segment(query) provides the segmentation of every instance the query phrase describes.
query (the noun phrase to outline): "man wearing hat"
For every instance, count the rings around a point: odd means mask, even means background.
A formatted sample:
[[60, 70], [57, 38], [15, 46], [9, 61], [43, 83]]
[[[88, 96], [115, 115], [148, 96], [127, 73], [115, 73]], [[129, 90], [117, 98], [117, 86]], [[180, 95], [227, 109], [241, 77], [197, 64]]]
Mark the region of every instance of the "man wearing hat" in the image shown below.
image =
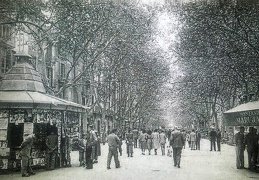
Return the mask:
[[243, 126], [241, 126], [240, 129], [241, 130], [237, 133], [236, 133], [234, 137], [236, 146], [236, 165], [237, 169], [243, 169], [244, 167], [244, 157], [245, 143], [245, 139], [244, 130], [245, 130]]
[[173, 131], [171, 136], [170, 145], [172, 146], [173, 150], [173, 156], [174, 162], [174, 166], [178, 166], [176, 167], [180, 168], [180, 164], [182, 149], [184, 145], [184, 143], [185, 143], [183, 134], [180, 132], [180, 128], [178, 127], [176, 127], [174, 131]]
[[24, 140], [21, 145], [20, 155], [21, 157], [21, 171], [22, 177], [29, 177], [30, 175], [34, 175], [35, 173], [33, 172], [31, 167], [29, 161], [31, 157], [31, 150], [35, 136], [34, 134], [25, 134], [25, 136]]

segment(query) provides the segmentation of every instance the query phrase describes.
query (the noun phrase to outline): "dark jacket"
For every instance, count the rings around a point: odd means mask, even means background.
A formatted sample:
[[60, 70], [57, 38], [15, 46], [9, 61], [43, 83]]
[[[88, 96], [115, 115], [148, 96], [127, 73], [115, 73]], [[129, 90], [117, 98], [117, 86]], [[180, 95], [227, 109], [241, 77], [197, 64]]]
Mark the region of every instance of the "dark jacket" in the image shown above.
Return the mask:
[[185, 140], [183, 134], [179, 131], [174, 131], [171, 136], [170, 145], [174, 148], [182, 148], [184, 146]]
[[211, 130], [209, 134], [211, 142], [212, 141], [216, 141], [217, 137], [217, 132], [215, 130]]

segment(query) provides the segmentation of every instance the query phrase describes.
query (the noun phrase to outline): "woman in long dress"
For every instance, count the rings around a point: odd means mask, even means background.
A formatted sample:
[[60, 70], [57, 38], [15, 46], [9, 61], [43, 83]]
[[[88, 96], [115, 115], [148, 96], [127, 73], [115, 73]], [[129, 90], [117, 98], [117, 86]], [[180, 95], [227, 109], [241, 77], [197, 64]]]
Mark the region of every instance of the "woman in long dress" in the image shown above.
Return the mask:
[[142, 132], [139, 137], [139, 142], [142, 153], [142, 155], [145, 155], [145, 151], [147, 147], [147, 134], [145, 130], [143, 128]]
[[156, 156], [157, 154], [157, 149], [161, 148], [160, 147], [160, 141], [159, 134], [157, 129], [156, 128], [152, 134], [153, 146], [155, 153]]

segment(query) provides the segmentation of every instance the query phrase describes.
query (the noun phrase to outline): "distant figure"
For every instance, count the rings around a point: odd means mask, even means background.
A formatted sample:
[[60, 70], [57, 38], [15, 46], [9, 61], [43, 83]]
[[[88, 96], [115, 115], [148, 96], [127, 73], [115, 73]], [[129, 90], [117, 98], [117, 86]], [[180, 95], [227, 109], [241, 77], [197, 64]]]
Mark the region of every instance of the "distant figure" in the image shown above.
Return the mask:
[[165, 154], [165, 148], [166, 140], [166, 136], [163, 129], [162, 131], [161, 129], [161, 133], [159, 135], [159, 140], [161, 148], [162, 156], [166, 155]]
[[80, 162], [79, 166], [84, 166], [85, 164], [84, 160], [85, 160], [85, 139], [86, 135], [84, 133], [81, 138], [77, 140], [78, 145], [77, 143], [77, 145], [79, 153], [79, 164]]
[[191, 150], [195, 150], [196, 148], [195, 149], [196, 139], [196, 134], [194, 128], [190, 134], [191, 148]]
[[139, 137], [139, 145], [141, 149], [142, 153], [142, 155], [145, 155], [145, 151], [147, 147], [147, 134], [145, 130], [143, 129]]
[[210, 132], [209, 134], [210, 140], [210, 145], [211, 145], [210, 150], [211, 152], [214, 148], [214, 151], [216, 151], [216, 146], [217, 132], [216, 132], [214, 127], [213, 127]]
[[35, 174], [32, 170], [30, 163], [31, 151], [32, 145], [35, 138], [35, 136], [34, 134], [28, 135], [30, 134], [25, 134], [25, 136], [24, 140], [21, 145], [20, 155], [21, 157], [21, 171], [22, 177], [28, 177]]
[[88, 169], [93, 169], [93, 161], [95, 157], [95, 152], [94, 154], [95, 148], [95, 147], [97, 139], [94, 131], [92, 131], [93, 126], [91, 125], [90, 125], [87, 132], [86, 137], [85, 154], [85, 168]]
[[136, 128], [132, 130], [134, 142], [134, 148], [137, 148], [137, 144], [139, 136], [139, 132]]
[[47, 170], [51, 170], [55, 169], [56, 159], [58, 148], [58, 136], [52, 131], [51, 131], [50, 135], [47, 136], [46, 141], [47, 150], [46, 153], [46, 168]]
[[134, 136], [130, 129], [129, 129], [125, 136], [126, 136], [126, 141], [127, 151], [128, 157], [133, 157], [133, 150]]
[[201, 134], [199, 130], [196, 130], [196, 150], [200, 150], [200, 144], [201, 138]]
[[237, 169], [243, 169], [244, 167], [244, 156], [245, 144], [244, 127], [241, 126], [239, 132], [235, 134], [235, 138], [236, 150], [236, 165]]
[[173, 132], [171, 136], [170, 145], [172, 146], [173, 150], [173, 156], [174, 162], [174, 166], [178, 166], [176, 167], [180, 168], [181, 155], [183, 146], [184, 146], [184, 137], [182, 133], [180, 132], [180, 128], [177, 127], [174, 132]]
[[160, 147], [160, 141], [159, 134], [157, 129], [155, 129], [151, 136], [152, 136], [152, 137], [153, 145], [152, 143], [154, 150], [156, 156], [157, 154], [157, 149], [161, 148]]
[[152, 145], [153, 144], [152, 139], [152, 132], [153, 131], [149, 130], [148, 129], [146, 138], [147, 140], [147, 147], [149, 154], [150, 155], [151, 155]]
[[120, 168], [120, 163], [118, 157], [118, 148], [120, 144], [120, 140], [118, 136], [116, 134], [117, 130], [115, 129], [114, 128], [111, 132], [111, 134], [109, 134], [107, 138], [109, 149], [107, 163], [107, 169], [111, 169], [110, 166], [112, 157], [114, 157], [115, 163], [116, 168]]
[[217, 131], [217, 136], [216, 137], [217, 141], [217, 145], [218, 151], [221, 151], [221, 139], [222, 135], [221, 137], [221, 132], [219, 128]]
[[190, 132], [187, 132], [186, 136], [186, 140], [188, 143], [188, 147], [191, 148], [191, 141], [190, 136]]

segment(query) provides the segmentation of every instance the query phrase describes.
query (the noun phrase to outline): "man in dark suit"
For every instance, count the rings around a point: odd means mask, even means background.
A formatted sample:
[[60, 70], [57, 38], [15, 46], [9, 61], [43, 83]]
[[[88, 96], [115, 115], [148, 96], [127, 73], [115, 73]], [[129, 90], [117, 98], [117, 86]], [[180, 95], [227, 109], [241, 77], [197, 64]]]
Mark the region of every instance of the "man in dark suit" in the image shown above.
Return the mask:
[[211, 152], [214, 148], [214, 151], [216, 151], [216, 145], [217, 133], [214, 127], [213, 127], [210, 132], [209, 134], [210, 140], [210, 145], [211, 143], [210, 150]]
[[254, 129], [253, 127], [249, 127], [249, 132], [245, 137], [245, 145], [247, 146], [248, 162], [248, 168], [251, 170], [253, 170], [255, 166], [255, 155], [256, 157], [255, 152], [256, 154], [255, 145], [255, 138], [256, 138], [254, 134]]
[[174, 162], [174, 166], [178, 166], [176, 167], [180, 168], [180, 164], [182, 149], [184, 145], [185, 142], [183, 134], [180, 132], [180, 128], [178, 127], [176, 127], [176, 128], [173, 132], [171, 136], [170, 145], [172, 146], [173, 150], [173, 156]]
[[217, 141], [217, 145], [218, 151], [221, 151], [221, 132], [219, 128], [217, 132], [217, 138], [216, 136]]
[[243, 169], [244, 167], [244, 156], [245, 144], [244, 127], [240, 127], [240, 131], [237, 133], [235, 135], [236, 152], [236, 165], [237, 169]]

